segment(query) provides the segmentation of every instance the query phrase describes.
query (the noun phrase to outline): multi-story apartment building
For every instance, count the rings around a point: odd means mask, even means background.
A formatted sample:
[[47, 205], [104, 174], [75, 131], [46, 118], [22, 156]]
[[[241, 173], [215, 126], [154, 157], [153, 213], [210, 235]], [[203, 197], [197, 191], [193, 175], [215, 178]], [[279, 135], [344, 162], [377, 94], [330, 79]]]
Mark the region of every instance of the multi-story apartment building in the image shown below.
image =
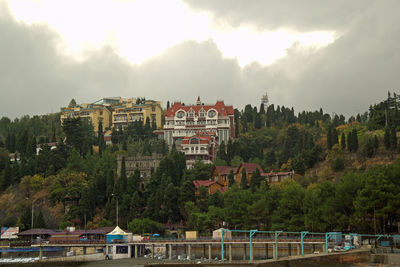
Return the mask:
[[73, 107], [65, 107], [61, 108], [61, 123], [66, 119], [71, 118], [76, 118], [78, 117], [86, 119], [92, 123], [95, 132], [99, 131], [98, 130], [99, 123], [102, 122], [103, 130], [111, 127], [111, 117], [112, 111], [107, 107], [102, 105], [92, 104], [83, 104]]
[[177, 149], [186, 154], [188, 169], [192, 166], [196, 160], [201, 160], [206, 163], [210, 163], [214, 160], [217, 146], [223, 142], [227, 143], [229, 139], [235, 137], [234, 110], [232, 106], [225, 105], [223, 101], [217, 101], [215, 105], [206, 105], [200, 101], [199, 96], [195, 105], [185, 105], [180, 102], [175, 102], [165, 113], [165, 123], [163, 129], [164, 138], [168, 145], [176, 144]]
[[61, 108], [61, 122], [68, 118], [75, 118], [79, 117], [88, 119], [92, 124], [96, 133], [98, 130], [99, 122], [101, 121], [103, 126], [103, 130], [112, 128], [113, 127], [125, 127], [130, 123], [140, 119], [144, 124], [149, 118], [151, 126], [154, 121], [159, 128], [162, 124], [162, 110], [160, 102], [151, 100], [138, 100], [134, 98], [108, 97], [99, 100], [93, 103], [83, 104], [77, 105], [73, 107], [65, 107]]
[[165, 123], [163, 128], [165, 141], [170, 145], [175, 144], [179, 147], [182, 143], [184, 137], [190, 137], [199, 134], [208, 135], [211, 133], [215, 135], [217, 144], [221, 144], [223, 142], [227, 143], [229, 139], [235, 137], [234, 110], [232, 106], [225, 105], [223, 101], [217, 101], [215, 105], [204, 105], [200, 100], [199, 96], [195, 105], [185, 105], [180, 102], [175, 102], [165, 113]]
[[151, 126], [154, 122], [158, 127], [162, 127], [162, 112], [161, 103], [158, 101], [146, 100], [137, 104], [135, 100], [131, 98], [131, 101], [122, 102], [119, 105], [113, 106], [112, 122], [112, 126], [117, 128], [121, 127], [124, 128], [130, 123], [141, 120], [144, 124], [149, 118]]

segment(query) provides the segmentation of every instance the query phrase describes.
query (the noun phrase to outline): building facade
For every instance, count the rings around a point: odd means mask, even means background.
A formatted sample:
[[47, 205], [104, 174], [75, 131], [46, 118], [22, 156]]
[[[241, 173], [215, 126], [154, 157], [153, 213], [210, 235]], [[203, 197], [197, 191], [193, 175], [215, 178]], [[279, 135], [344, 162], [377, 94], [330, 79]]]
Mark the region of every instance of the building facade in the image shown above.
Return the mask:
[[112, 126], [118, 128], [122, 127], [123, 128], [127, 127], [129, 123], [132, 123], [136, 121], [141, 121], [146, 124], [146, 120], [150, 120], [150, 125], [156, 124], [157, 128], [162, 126], [162, 112], [161, 103], [158, 101], [148, 100], [138, 103], [132, 99], [132, 101], [128, 101], [120, 103], [119, 105], [113, 106], [112, 119]]
[[98, 132], [100, 122], [102, 122], [103, 130], [111, 127], [111, 116], [112, 112], [107, 106], [90, 104], [83, 104], [73, 107], [65, 107], [61, 108], [61, 123], [63, 123], [65, 119], [73, 118], [77, 118], [79, 117], [83, 119], [87, 119], [93, 126], [95, 132]]
[[68, 118], [78, 118], [78, 117], [89, 120], [92, 124], [96, 133], [98, 130], [99, 123], [102, 122], [103, 130], [110, 129], [114, 127], [120, 127], [125, 128], [130, 123], [141, 120], [145, 124], [147, 119], [149, 119], [152, 126], [155, 122], [158, 128], [162, 126], [162, 113], [161, 102], [157, 101], [132, 98], [108, 97], [99, 100], [93, 103], [82, 104], [71, 107], [65, 107], [61, 108], [61, 122]]
[[164, 139], [169, 146], [175, 145], [178, 150], [184, 152], [186, 156], [188, 168], [191, 168], [196, 160], [200, 160], [206, 163], [210, 163], [214, 162], [217, 146], [223, 142], [227, 143], [228, 140], [235, 137], [234, 110], [232, 106], [225, 105], [223, 101], [218, 101], [213, 105], [206, 105], [200, 101], [199, 96], [195, 105], [186, 105], [180, 102], [175, 102], [165, 113], [165, 122], [163, 126], [163, 135]]
[[[155, 172], [158, 167], [160, 162], [164, 155], [156, 154], [151, 155], [153, 156], [145, 156], [125, 157], [126, 176], [128, 177], [132, 175], [137, 168], [140, 172], [141, 179], [140, 184], [140, 190], [144, 190], [146, 186], [150, 181], [151, 175]], [[122, 156], [117, 156], [117, 174], [119, 178], [121, 174]]]
[[199, 97], [195, 105], [185, 105], [180, 102], [175, 102], [165, 113], [165, 123], [163, 127], [164, 133], [164, 138], [168, 145], [172, 146], [174, 144], [180, 146], [184, 137], [194, 136], [196, 134], [208, 134], [212, 132], [217, 137], [217, 143], [228, 142], [228, 140], [235, 137], [234, 110], [232, 106], [225, 105], [223, 101], [217, 101], [215, 105], [206, 105], [200, 101]]

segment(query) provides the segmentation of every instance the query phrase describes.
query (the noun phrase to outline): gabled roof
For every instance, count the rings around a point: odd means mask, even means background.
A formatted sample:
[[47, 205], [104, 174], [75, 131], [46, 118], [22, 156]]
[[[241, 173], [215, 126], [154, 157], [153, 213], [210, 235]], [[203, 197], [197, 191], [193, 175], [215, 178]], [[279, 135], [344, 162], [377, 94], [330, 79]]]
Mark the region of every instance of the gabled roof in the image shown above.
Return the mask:
[[244, 167], [245, 168], [247, 173], [251, 173], [255, 172], [256, 169], [259, 169], [260, 173], [261, 174], [265, 173], [264, 172], [260, 166], [259, 164], [255, 163], [248, 163], [242, 162], [238, 169], [238, 170], [242, 168], [240, 167]]
[[196, 189], [198, 189], [202, 186], [207, 187], [211, 186], [213, 184], [217, 183], [216, 181], [200, 180], [197, 180], [193, 181], [193, 183]]
[[237, 168], [232, 167], [228, 166], [215, 166], [215, 168], [219, 175], [229, 175], [230, 171], [232, 170], [234, 174], [237, 172]]
[[171, 117], [175, 116], [175, 113], [180, 110], [183, 110], [188, 113], [191, 108], [198, 117], [199, 113], [199, 112], [202, 108], [206, 112], [211, 109], [215, 109], [218, 113], [218, 116], [225, 116], [234, 115], [234, 111], [233, 106], [226, 106], [223, 101], [217, 101], [215, 105], [187, 105], [189, 106], [184, 105], [183, 106], [181, 102], [176, 102], [165, 112], [165, 116], [167, 117]]

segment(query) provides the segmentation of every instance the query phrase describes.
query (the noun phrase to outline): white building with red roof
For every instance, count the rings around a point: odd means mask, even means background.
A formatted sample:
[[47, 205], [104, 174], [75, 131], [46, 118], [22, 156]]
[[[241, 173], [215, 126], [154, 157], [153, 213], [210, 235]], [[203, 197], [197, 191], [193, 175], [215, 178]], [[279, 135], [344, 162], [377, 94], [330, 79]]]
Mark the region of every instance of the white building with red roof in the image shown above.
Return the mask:
[[165, 113], [164, 138], [169, 145], [175, 144], [180, 145], [184, 137], [189, 137], [199, 133], [205, 134], [210, 132], [214, 132], [219, 145], [223, 140], [226, 144], [229, 139], [235, 137], [234, 112], [233, 106], [224, 105], [224, 101], [217, 101], [215, 105], [206, 105], [200, 101], [200, 97], [198, 97], [195, 105], [185, 105], [180, 102], [175, 102]]
[[232, 106], [225, 105], [223, 101], [217, 101], [215, 105], [206, 105], [200, 101], [199, 96], [195, 105], [185, 105], [180, 102], [175, 102], [165, 113], [165, 123], [163, 127], [163, 133], [165, 141], [171, 146], [175, 144], [177, 149], [185, 153], [187, 157], [187, 165], [189, 169], [194, 164], [195, 160], [201, 160], [206, 163], [212, 163], [215, 158], [216, 149], [219, 144], [228, 142], [228, 140], [235, 137], [234, 110]]

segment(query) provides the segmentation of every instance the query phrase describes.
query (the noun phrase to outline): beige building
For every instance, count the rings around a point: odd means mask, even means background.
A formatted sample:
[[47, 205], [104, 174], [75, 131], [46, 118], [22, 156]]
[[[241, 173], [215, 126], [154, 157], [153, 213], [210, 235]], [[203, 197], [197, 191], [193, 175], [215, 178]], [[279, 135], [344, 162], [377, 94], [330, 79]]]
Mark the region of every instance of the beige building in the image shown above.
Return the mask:
[[79, 117], [87, 120], [92, 123], [95, 132], [97, 132], [100, 121], [102, 122], [103, 126], [103, 131], [110, 128], [112, 124], [111, 123], [111, 112], [108, 107], [102, 105], [86, 104], [82, 104], [75, 107], [67, 107], [61, 108], [61, 122], [63, 123], [64, 120], [70, 118], [75, 118]]
[[[164, 155], [156, 154], [151, 155], [153, 156], [145, 156], [125, 157], [126, 176], [129, 177], [134, 174], [135, 169], [138, 169], [140, 172], [141, 181], [140, 182], [140, 190], [144, 190], [145, 186], [150, 182], [151, 175], [155, 172], [158, 167], [160, 162]], [[121, 174], [122, 156], [117, 156], [117, 174], [119, 178]]]
[[113, 127], [126, 127], [128, 124], [141, 119], [145, 123], [148, 117], [152, 126], [153, 120], [159, 129], [162, 127], [162, 113], [161, 102], [150, 100], [138, 100], [134, 98], [108, 97], [109, 98], [104, 98], [90, 104], [81, 104], [74, 107], [65, 107], [61, 108], [61, 122], [68, 118], [76, 118], [78, 117], [88, 119], [92, 124], [96, 133], [98, 130], [99, 122], [101, 121], [103, 125], [103, 130], [110, 129]]
[[121, 127], [124, 128], [130, 123], [141, 120], [144, 124], [149, 118], [151, 126], [155, 122], [158, 128], [162, 128], [162, 113], [161, 102], [157, 101], [150, 100], [146, 100], [142, 103], [136, 104], [136, 102], [133, 98], [132, 101], [123, 102], [119, 105], [113, 107], [112, 120], [112, 126], [117, 128]]

